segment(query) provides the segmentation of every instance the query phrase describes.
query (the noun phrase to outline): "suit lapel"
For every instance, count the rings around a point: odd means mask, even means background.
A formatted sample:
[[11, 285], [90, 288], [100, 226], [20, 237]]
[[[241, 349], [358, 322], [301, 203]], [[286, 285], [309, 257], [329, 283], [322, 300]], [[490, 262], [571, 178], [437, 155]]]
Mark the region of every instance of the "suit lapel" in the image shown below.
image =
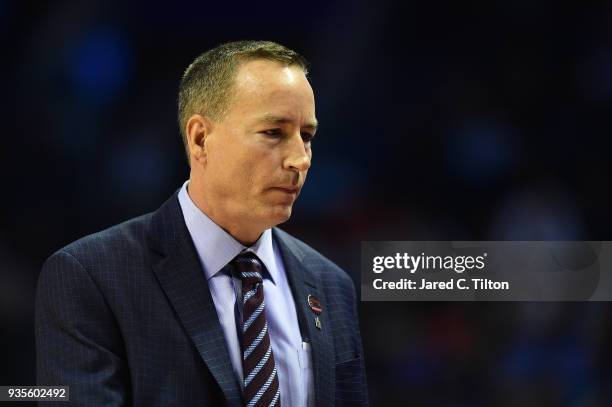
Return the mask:
[[[309, 264], [302, 251], [292, 242], [287, 234], [279, 229], [273, 228], [273, 235], [278, 243], [288, 279], [296, 305], [296, 309], [303, 338], [310, 341], [311, 345], [314, 368], [316, 406], [334, 406], [335, 374], [334, 347], [328, 315], [325, 311], [326, 301], [316, 266]], [[315, 326], [315, 316], [308, 304], [308, 295], [312, 295], [320, 300], [324, 309], [319, 317], [321, 322], [321, 330]]]
[[222, 390], [230, 406], [238, 406], [242, 404], [240, 386], [234, 374], [224, 335], [208, 285], [184, 221], [176, 193], [152, 216], [149, 241], [154, 252], [159, 254], [153, 265], [154, 273], [188, 335], [192, 340], [199, 353]]

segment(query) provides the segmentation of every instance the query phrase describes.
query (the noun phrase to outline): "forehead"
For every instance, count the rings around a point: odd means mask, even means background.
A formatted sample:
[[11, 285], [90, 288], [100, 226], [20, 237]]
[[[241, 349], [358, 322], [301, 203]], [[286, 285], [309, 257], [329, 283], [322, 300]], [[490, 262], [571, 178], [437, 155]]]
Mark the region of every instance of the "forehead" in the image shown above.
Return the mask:
[[238, 69], [234, 82], [232, 110], [238, 110], [242, 114], [253, 114], [292, 115], [297, 114], [314, 118], [314, 95], [311, 87], [302, 69], [298, 66], [286, 66], [278, 62], [265, 60], [255, 60], [243, 63]]

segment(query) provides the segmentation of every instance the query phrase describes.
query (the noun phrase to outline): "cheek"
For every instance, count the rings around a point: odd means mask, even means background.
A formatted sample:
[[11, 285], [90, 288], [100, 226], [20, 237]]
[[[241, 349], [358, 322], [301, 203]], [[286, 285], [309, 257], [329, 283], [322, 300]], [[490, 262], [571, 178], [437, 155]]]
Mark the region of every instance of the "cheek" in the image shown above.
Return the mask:
[[233, 183], [240, 182], [246, 172], [245, 167], [245, 152], [243, 148], [239, 148], [240, 144], [235, 135], [231, 134], [225, 134], [215, 140], [214, 144], [211, 144], [208, 154], [209, 164], [211, 175], [223, 182], [228, 184], [227, 187], [231, 188]]
[[263, 160], [252, 160], [247, 163], [243, 168], [242, 180], [245, 190], [247, 190], [254, 195], [259, 195], [266, 189], [268, 185], [274, 181], [274, 176], [265, 166]]
[[240, 165], [244, 175], [244, 179], [249, 181], [255, 191], [259, 191], [270, 186], [283, 179], [282, 174], [278, 174], [281, 169], [281, 162], [274, 150], [262, 148], [253, 148], [242, 158]]
[[210, 155], [210, 164], [211, 174], [217, 181], [218, 185], [230, 194], [254, 201], [261, 197], [270, 186], [286, 183], [285, 177], [282, 173], [282, 163], [281, 156], [278, 151], [256, 139], [248, 139], [238, 136], [232, 135], [225, 139], [223, 144], [215, 144]]

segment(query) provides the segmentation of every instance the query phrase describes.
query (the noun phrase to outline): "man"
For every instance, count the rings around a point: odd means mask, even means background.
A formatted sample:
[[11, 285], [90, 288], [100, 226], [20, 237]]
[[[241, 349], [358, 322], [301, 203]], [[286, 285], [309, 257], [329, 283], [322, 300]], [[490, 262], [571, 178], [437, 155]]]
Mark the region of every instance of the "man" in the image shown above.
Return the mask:
[[71, 404], [82, 406], [300, 406], [367, 405], [367, 392], [354, 286], [344, 271], [305, 244], [275, 227], [288, 219], [311, 164], [313, 139], [317, 125], [313, 92], [306, 77], [306, 63], [298, 53], [271, 42], [245, 41], [224, 44], [201, 55], [188, 67], [181, 82], [179, 94], [179, 122], [191, 168], [189, 181], [156, 211], [72, 243], [48, 258], [40, 275], [36, 302], [36, 335], [39, 385], [70, 385]]

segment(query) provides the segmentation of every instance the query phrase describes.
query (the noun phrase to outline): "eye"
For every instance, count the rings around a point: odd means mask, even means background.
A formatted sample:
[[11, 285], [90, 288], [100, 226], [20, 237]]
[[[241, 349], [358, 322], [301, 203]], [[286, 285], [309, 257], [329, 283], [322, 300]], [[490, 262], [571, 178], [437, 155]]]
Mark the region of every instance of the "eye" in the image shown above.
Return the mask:
[[277, 138], [282, 136], [282, 132], [281, 129], [275, 128], [277, 129], [271, 129], [262, 131], [261, 133], [272, 138]]
[[314, 137], [314, 134], [309, 133], [305, 132], [301, 134], [302, 138], [302, 140], [306, 143], [308, 143], [312, 141]]

